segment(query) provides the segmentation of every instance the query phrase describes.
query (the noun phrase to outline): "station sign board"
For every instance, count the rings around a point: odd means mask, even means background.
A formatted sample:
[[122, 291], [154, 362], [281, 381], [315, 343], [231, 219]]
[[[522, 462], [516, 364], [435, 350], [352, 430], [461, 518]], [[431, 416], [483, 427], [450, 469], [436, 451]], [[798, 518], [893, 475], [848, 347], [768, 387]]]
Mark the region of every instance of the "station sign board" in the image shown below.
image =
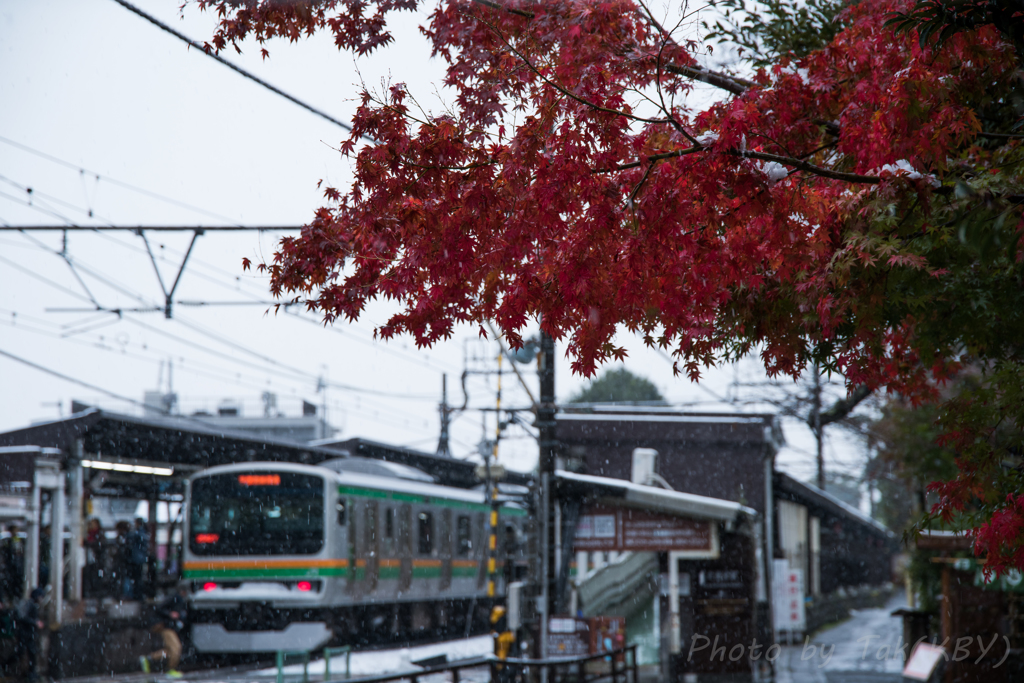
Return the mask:
[[790, 568], [786, 559], [775, 559], [773, 563], [773, 603], [774, 627], [776, 631], [782, 631], [791, 633], [802, 632], [806, 631], [806, 620], [804, 596], [804, 579], [802, 570]]
[[578, 551], [690, 551], [712, 553], [716, 551], [716, 540], [712, 522], [635, 509], [595, 505], [585, 508], [577, 525], [574, 548]]

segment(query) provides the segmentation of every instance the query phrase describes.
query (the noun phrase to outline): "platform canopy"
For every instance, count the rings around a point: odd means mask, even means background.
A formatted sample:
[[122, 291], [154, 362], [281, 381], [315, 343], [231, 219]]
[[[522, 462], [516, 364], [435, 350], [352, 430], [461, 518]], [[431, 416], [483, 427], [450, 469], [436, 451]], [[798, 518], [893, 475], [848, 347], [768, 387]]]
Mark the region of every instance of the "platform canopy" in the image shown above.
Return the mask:
[[737, 522], [742, 517], [757, 517], [757, 511], [735, 502], [634, 483], [620, 479], [581, 474], [559, 470], [554, 473], [560, 496], [584, 498], [597, 502], [610, 502], [631, 507], [686, 517], [726, 522]]

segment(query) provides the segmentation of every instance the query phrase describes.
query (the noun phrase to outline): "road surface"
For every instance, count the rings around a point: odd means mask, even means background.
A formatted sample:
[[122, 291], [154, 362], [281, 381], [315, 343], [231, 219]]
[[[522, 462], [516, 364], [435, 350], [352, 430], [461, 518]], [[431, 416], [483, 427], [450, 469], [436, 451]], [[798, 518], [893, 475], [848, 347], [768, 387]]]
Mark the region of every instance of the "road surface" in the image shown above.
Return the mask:
[[902, 619], [890, 615], [892, 611], [906, 605], [905, 593], [899, 591], [884, 608], [853, 610], [850, 619], [810, 637], [802, 644], [784, 647], [776, 665], [776, 683], [900, 683], [902, 669], [910, 649], [902, 640]]

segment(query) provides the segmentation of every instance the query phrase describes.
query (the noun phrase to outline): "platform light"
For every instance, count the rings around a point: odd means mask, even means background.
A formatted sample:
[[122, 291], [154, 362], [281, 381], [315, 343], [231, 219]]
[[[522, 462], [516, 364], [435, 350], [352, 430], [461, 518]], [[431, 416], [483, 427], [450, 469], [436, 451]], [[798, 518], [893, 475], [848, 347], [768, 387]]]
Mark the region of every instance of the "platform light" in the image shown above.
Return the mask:
[[173, 468], [169, 468], [139, 465], [135, 465], [95, 460], [82, 460], [81, 465], [85, 468], [139, 474], [147, 474], [159, 476], [171, 476], [174, 472]]

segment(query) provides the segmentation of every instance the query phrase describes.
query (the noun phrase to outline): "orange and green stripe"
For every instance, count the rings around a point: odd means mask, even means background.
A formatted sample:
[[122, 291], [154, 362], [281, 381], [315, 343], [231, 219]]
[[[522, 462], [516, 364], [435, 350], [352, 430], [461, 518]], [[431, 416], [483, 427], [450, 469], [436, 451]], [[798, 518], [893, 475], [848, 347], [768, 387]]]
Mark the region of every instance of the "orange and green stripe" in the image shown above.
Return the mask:
[[185, 562], [183, 569], [184, 578], [197, 579], [294, 578], [349, 576], [349, 561], [344, 559], [231, 559], [227, 560], [193, 561]]

